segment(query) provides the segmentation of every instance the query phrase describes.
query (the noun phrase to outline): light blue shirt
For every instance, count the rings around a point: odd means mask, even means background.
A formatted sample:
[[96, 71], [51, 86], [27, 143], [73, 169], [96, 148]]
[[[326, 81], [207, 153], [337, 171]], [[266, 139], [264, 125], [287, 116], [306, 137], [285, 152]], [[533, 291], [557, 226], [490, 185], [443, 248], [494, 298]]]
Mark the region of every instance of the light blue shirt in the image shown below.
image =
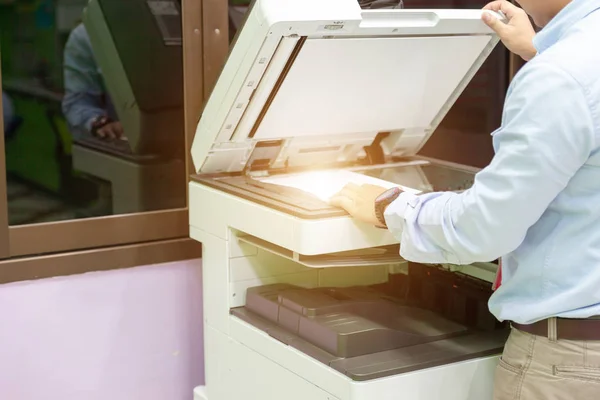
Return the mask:
[[533, 42], [539, 54], [519, 72], [511, 84], [506, 98], [501, 127], [492, 134], [495, 156], [489, 166], [477, 174], [472, 188], [462, 193], [433, 193], [416, 196], [404, 192], [386, 211], [386, 220], [390, 229], [401, 242], [401, 255], [410, 262], [466, 264], [503, 258], [502, 284], [489, 301], [490, 311], [500, 320], [529, 323], [551, 317], [585, 318], [600, 314], [600, 0], [574, 0], [537, 35]]
[[83, 24], [79, 24], [70, 34], [64, 49], [64, 79], [65, 93], [62, 103], [62, 110], [73, 133], [79, 134], [90, 130], [92, 122], [98, 116], [106, 115], [117, 121], [117, 117], [109, 97], [106, 92], [101, 71], [96, 62], [89, 37]]

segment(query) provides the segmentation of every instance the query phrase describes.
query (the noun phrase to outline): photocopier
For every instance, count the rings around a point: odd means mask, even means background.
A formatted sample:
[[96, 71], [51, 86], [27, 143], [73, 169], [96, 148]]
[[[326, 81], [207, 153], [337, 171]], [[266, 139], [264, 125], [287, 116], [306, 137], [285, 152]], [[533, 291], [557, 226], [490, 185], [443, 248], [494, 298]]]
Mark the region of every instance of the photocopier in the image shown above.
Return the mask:
[[497, 322], [486, 308], [497, 266], [494, 262], [460, 266], [410, 263], [400, 258], [398, 240], [388, 231], [364, 224], [329, 204], [327, 199], [348, 182], [399, 186], [419, 194], [434, 191], [464, 191], [472, 185], [477, 169], [419, 156], [419, 152], [495, 46], [499, 39], [481, 20], [482, 10], [447, 10], [361, 9], [356, 0], [255, 0], [199, 122], [191, 151], [196, 171], [189, 184], [190, 236], [203, 244], [204, 332], [206, 385], [195, 390], [195, 399], [210, 400], [438, 400], [491, 400], [494, 371], [508, 333], [505, 326]]

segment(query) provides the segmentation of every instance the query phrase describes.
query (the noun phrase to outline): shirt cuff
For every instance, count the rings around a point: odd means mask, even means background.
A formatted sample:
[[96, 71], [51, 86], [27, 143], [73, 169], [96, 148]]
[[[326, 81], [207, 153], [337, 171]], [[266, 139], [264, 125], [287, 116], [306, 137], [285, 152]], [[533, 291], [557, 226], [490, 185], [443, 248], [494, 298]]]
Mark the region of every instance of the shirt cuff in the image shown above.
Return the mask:
[[94, 121], [97, 117], [97, 116], [90, 118], [85, 122], [84, 126], [85, 130], [89, 133], [91, 133], [92, 129], [92, 125]]
[[403, 192], [397, 199], [388, 206], [384, 214], [385, 219], [389, 230], [400, 243], [400, 255], [408, 261], [430, 264], [439, 264], [443, 263], [460, 264], [458, 258], [454, 255], [446, 252], [436, 246], [436, 245], [421, 228], [418, 221], [420, 212], [425, 203], [443, 195], [443, 193], [430, 193], [419, 195]]
[[407, 192], [402, 192], [395, 201], [392, 202], [386, 209], [384, 213], [384, 217], [388, 228], [395, 236], [400, 235], [404, 227], [406, 216], [418, 206], [420, 201], [418, 196]]

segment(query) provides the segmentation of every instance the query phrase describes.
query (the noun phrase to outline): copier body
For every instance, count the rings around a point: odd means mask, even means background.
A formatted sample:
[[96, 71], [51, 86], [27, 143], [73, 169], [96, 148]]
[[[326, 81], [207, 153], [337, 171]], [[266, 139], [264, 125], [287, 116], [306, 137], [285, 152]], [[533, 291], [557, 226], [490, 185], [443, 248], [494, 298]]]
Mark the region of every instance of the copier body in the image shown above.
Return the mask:
[[206, 386], [197, 390], [196, 397], [213, 400], [248, 399], [321, 399], [326, 400], [407, 399], [491, 400], [493, 373], [507, 332], [487, 312], [486, 302], [495, 272], [495, 263], [460, 266], [430, 266], [408, 263], [399, 256], [397, 239], [390, 232], [355, 221], [344, 212], [303, 191], [273, 183], [272, 179], [312, 174], [317, 187], [319, 174], [342, 170], [387, 181], [420, 192], [469, 189], [477, 171], [472, 168], [417, 156], [420, 150], [499, 40], [481, 20], [481, 10], [361, 10], [356, 0], [258, 0], [253, 4], [200, 120], [191, 152], [197, 172], [189, 184], [190, 236], [203, 244], [204, 326]]

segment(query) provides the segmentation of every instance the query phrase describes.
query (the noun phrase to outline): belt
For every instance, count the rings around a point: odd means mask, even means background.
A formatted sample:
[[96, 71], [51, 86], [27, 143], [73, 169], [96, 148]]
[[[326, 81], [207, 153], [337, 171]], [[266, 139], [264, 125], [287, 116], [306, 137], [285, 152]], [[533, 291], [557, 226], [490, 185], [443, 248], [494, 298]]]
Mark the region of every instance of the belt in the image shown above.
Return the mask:
[[600, 341], [600, 317], [593, 317], [588, 319], [577, 319], [551, 318], [534, 323], [525, 325], [516, 323], [511, 323], [512, 327], [524, 332], [539, 336], [547, 337], [552, 339], [553, 325], [555, 320], [556, 326], [554, 337], [557, 339], [583, 341]]

